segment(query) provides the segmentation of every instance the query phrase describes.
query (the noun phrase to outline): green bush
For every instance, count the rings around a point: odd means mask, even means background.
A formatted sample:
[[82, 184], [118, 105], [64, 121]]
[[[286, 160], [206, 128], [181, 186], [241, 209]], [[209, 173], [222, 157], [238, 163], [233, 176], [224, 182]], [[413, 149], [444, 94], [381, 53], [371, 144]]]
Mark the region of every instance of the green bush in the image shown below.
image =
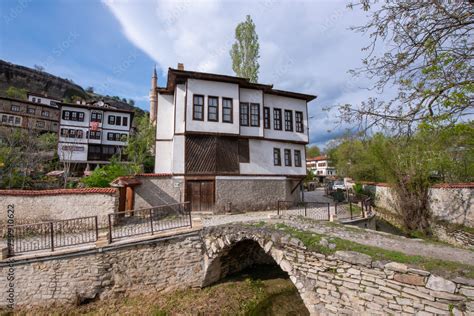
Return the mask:
[[110, 164], [100, 167], [94, 170], [91, 175], [84, 178], [80, 181], [87, 187], [108, 187], [111, 181], [121, 176], [125, 176], [135, 174], [140, 171], [140, 166], [135, 164], [128, 164], [120, 163], [115, 159], [113, 159]]

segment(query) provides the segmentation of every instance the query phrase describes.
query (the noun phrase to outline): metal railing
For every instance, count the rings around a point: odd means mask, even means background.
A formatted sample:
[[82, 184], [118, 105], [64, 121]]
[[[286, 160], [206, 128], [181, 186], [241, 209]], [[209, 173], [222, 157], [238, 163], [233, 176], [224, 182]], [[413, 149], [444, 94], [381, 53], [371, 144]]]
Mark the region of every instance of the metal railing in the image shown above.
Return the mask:
[[108, 215], [109, 242], [112, 243], [113, 240], [136, 235], [150, 234], [152, 235], [156, 232], [185, 227], [192, 227], [192, 222], [189, 202], [172, 204], [130, 211], [112, 213]]
[[362, 197], [362, 199], [356, 200], [350, 196], [347, 202], [335, 203], [335, 212], [338, 219], [351, 219], [358, 218], [370, 215], [372, 212], [372, 198], [368, 197]]
[[96, 241], [98, 237], [98, 223], [97, 216], [90, 216], [63, 220], [29, 224], [15, 225], [7, 228], [13, 232], [13, 241], [8, 243], [13, 249], [9, 248], [9, 254], [11, 255], [34, 251], [47, 250], [53, 251], [57, 248], [77, 245], [91, 243]]
[[298, 202], [282, 200], [279, 200], [277, 206], [277, 215], [291, 215], [308, 217], [317, 220], [325, 220], [329, 221], [331, 212], [330, 207], [330, 203], [322, 202]]

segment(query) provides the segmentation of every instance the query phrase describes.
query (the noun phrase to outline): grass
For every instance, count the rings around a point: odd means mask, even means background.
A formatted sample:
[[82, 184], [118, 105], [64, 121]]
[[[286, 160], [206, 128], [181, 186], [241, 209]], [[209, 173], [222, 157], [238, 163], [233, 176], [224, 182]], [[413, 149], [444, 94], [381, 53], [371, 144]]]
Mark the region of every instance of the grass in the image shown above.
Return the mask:
[[[474, 278], [474, 266], [446, 260], [442, 260], [413, 255], [408, 255], [398, 251], [394, 251], [372, 246], [365, 245], [336, 237], [332, 237], [319, 234], [312, 232], [302, 231], [284, 224], [275, 224], [275, 228], [283, 231], [299, 239], [311, 250], [327, 255], [333, 254], [337, 251], [354, 251], [371, 256], [373, 260], [386, 261], [393, 261], [402, 263], [429, 271], [436, 274], [448, 277], [463, 276], [470, 278]], [[336, 246], [333, 250], [320, 244], [320, 242], [323, 237], [327, 239]]]

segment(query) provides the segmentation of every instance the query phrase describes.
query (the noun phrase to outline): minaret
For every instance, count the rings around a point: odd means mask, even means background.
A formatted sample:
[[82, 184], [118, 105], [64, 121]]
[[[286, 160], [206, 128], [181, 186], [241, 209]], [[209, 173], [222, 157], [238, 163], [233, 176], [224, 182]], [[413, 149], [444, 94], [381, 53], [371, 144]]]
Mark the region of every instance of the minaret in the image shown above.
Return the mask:
[[157, 115], [157, 81], [156, 64], [154, 67], [152, 79], [151, 84], [151, 88], [149, 97], [150, 99], [150, 122], [154, 125], [156, 125]]

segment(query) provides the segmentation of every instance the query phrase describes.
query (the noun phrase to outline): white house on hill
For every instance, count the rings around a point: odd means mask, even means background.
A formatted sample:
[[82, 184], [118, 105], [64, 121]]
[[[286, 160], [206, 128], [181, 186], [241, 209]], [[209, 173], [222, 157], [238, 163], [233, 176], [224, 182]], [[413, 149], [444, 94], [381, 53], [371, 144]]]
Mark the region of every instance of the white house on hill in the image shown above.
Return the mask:
[[156, 71], [153, 76], [150, 97], [151, 109], [150, 118], [156, 125], [156, 156], [155, 173], [171, 174], [181, 189], [185, 200], [191, 202], [193, 211], [206, 210], [221, 211], [258, 209], [275, 207], [278, 200], [299, 199], [300, 185], [306, 174], [305, 146], [308, 142], [308, 125], [307, 104], [317, 97], [310, 95], [273, 89], [272, 85], [252, 83], [243, 78], [215, 74], [185, 71], [181, 65], [177, 69], [169, 68], [166, 87], [157, 87]]

